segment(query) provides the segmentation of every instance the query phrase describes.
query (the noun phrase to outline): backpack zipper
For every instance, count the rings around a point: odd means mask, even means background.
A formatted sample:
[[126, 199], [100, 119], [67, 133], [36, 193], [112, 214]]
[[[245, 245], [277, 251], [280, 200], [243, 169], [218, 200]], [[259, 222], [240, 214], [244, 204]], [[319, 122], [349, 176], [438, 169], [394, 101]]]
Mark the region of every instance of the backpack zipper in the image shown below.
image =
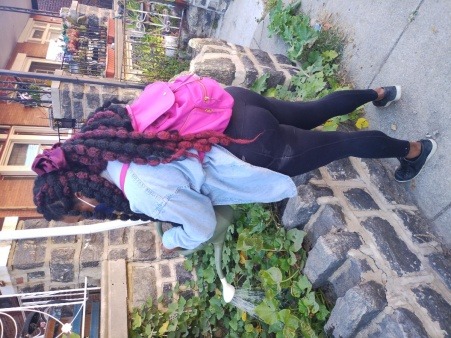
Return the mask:
[[202, 77], [201, 77], [197, 80], [198, 82], [201, 86], [203, 89], [204, 96], [203, 98], [204, 102], [210, 101], [208, 100], [210, 99], [209, 96], [207, 95], [207, 91], [205, 86], [202, 82]]

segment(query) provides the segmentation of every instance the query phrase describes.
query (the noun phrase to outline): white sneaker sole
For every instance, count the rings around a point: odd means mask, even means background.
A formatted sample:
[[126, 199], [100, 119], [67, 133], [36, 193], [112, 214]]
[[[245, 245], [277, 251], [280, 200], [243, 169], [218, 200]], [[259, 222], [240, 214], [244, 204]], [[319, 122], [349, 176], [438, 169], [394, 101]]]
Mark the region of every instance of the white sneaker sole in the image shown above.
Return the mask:
[[397, 94], [395, 98], [392, 100], [386, 103], [388, 104], [385, 105], [380, 107], [387, 107], [392, 103], [397, 101], [401, 98], [401, 94], [402, 90], [400, 85], [397, 85], [393, 87], [397, 88], [396, 89]]

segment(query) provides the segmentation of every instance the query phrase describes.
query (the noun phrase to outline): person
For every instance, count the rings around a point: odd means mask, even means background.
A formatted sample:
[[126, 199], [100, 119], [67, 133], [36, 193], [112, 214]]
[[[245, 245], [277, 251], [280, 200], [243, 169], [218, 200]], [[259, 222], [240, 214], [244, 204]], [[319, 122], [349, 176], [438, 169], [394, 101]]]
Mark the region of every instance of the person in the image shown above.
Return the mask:
[[181, 136], [177, 131], [161, 131], [154, 133], [141, 133], [133, 130], [129, 115], [123, 105], [107, 103], [90, 115], [80, 131], [64, 142], [37, 156], [32, 168], [38, 173], [33, 190], [37, 210], [48, 220], [75, 222], [88, 218], [105, 219], [124, 219], [161, 220], [177, 225], [165, 232], [162, 239], [163, 246], [168, 250], [179, 248], [193, 249], [211, 237], [215, 227], [215, 216], [213, 206], [260, 202], [276, 202], [296, 195], [296, 188], [291, 177], [302, 174], [348, 156], [367, 158], [399, 158], [401, 164], [395, 173], [395, 181], [406, 182], [416, 177], [436, 150], [437, 145], [434, 140], [407, 141], [392, 138], [380, 131], [330, 132], [312, 130], [333, 117], [350, 113], [363, 104], [371, 102], [378, 107], [385, 107], [400, 99], [401, 89], [398, 85], [373, 89], [337, 91], [313, 102], [286, 102], [262, 96], [245, 88], [229, 87], [225, 89], [234, 99], [232, 116], [224, 133], [209, 131]]

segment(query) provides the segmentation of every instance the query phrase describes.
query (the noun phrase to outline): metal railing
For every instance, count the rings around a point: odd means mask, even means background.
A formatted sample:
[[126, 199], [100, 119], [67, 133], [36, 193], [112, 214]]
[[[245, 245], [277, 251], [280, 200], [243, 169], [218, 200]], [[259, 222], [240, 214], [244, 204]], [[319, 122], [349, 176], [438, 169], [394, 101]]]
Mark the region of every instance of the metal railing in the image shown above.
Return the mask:
[[146, 73], [158, 72], [167, 59], [177, 57], [180, 46], [181, 28], [184, 17], [185, 10], [185, 6], [174, 2], [139, 0], [126, 0], [123, 16], [123, 34], [124, 38], [122, 70], [121, 79], [128, 81], [141, 82], [146, 82]]
[[51, 88], [50, 82], [41, 80], [21, 78], [17, 76], [0, 76], [0, 101], [7, 102], [7, 103], [14, 102], [20, 103], [26, 107], [49, 107], [52, 103], [50, 94]]
[[[80, 335], [80, 333], [85, 331], [87, 312], [87, 308], [90, 301], [92, 301], [93, 294], [99, 295], [100, 287], [87, 287], [87, 278], [85, 278], [84, 287], [79, 289], [72, 289], [42, 292], [24, 293], [9, 295], [0, 295], [0, 300], [6, 298], [16, 298], [20, 306], [4, 307], [0, 309], [0, 337], [6, 337], [4, 333], [7, 327], [12, 328], [14, 335], [10, 337], [43, 337], [48, 331], [52, 330], [51, 337], [60, 337], [64, 334], [76, 333]], [[21, 313], [23, 318], [17, 317], [17, 313]], [[101, 296], [94, 296], [94, 298], [98, 298]], [[94, 299], [98, 303], [99, 299]]]

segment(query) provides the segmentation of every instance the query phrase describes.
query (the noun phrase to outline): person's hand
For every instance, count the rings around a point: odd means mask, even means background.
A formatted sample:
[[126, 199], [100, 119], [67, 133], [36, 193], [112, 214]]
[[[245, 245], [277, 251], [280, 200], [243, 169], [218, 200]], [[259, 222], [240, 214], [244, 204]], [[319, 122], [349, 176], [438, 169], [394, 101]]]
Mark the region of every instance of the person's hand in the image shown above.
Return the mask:
[[170, 249], [166, 248], [162, 243], [161, 248], [163, 253], [167, 255], [168, 254], [174, 253], [173, 252], [181, 249], [180, 247], [176, 247], [172, 249]]

